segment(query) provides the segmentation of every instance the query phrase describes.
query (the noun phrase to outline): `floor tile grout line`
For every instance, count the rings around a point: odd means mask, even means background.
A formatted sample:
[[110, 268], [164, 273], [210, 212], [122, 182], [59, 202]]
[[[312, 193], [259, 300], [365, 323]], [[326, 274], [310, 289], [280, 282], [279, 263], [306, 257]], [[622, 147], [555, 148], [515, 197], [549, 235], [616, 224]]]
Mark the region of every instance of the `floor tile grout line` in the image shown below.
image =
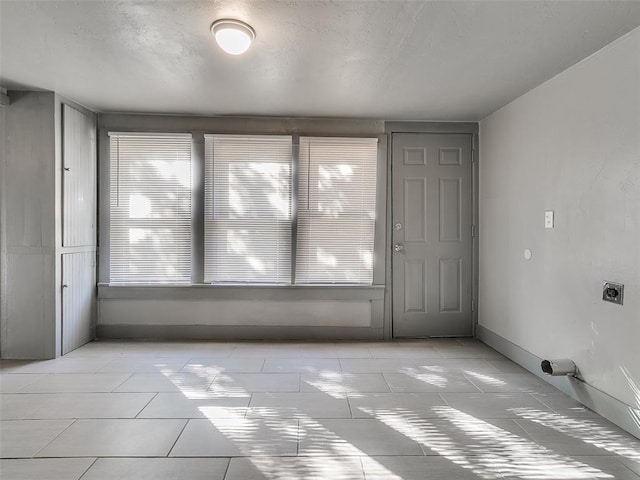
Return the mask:
[[[415, 438], [413, 440], [418, 444], [422, 452], [423, 456], [427, 457], [428, 456], [429, 456], [426, 449], [427, 448], [423, 443], [423, 442], [416, 438], [420, 438], [419, 437], [417, 427], [414, 422], [408, 419], [406, 420], [405, 420], [408, 425], [409, 428], [413, 434]], [[419, 419], [423, 420], [426, 418], [422, 417]]]
[[110, 393], [118, 393], [114, 391], [116, 390], [129, 380], [129, 379], [133, 377], [134, 373], [132, 373], [127, 376], [122, 382], [109, 392]]
[[[489, 393], [485, 391], [481, 388], [481, 387], [477, 385], [469, 375], [465, 373], [464, 369], [462, 372], [463, 377], [468, 381], [476, 388], [478, 389], [479, 393], [484, 394]], [[478, 392], [473, 392], [476, 393]]]
[[625, 469], [629, 471], [634, 475], [636, 475], [640, 480], [640, 473], [637, 472], [630, 467], [624, 462], [620, 461], [618, 456], [615, 456], [610, 458], [615, 458], [618, 463], [622, 465]]
[[[223, 372], [219, 371], [212, 376], [212, 378], [210, 382], [209, 381], [205, 388], [205, 392], [209, 392], [211, 388], [211, 387], [216, 381], [219, 376], [223, 374]], [[179, 390], [180, 390], [180, 388], [176, 386]], [[183, 391], [179, 392], [182, 393], [182, 392]]]
[[446, 406], [450, 408], [455, 408], [451, 406], [444, 397], [443, 394], [439, 393], [437, 393], [437, 394], [440, 398], [445, 404]]
[[33, 454], [31, 458], [37, 458], [38, 454], [48, 447], [50, 444], [58, 438], [73, 425], [78, 421], [78, 418], [74, 418], [72, 422], [66, 427], [57, 435], [36, 452]]
[[96, 457], [92, 463], [90, 464], [88, 468], [84, 470], [84, 471], [77, 480], [82, 480], [82, 479], [87, 473], [97, 462], [100, 457]]
[[379, 373], [379, 375], [381, 375], [390, 393], [395, 393], [390, 384], [389, 383], [388, 379], [386, 378], [385, 373]]
[[182, 428], [165, 456], [160, 458], [170, 458], [171, 453], [175, 447], [190, 421], [191, 421], [191, 419], [187, 419], [184, 424]]
[[362, 473], [362, 476], [363, 480], [367, 480], [367, 476], [363, 460], [363, 456], [359, 456], [359, 460]]
[[193, 417], [142, 417], [120, 416], [115, 417], [113, 416], [102, 417], [90, 416], [84, 416], [82, 417], [46, 417], [28, 418], [24, 417], [16, 418], [1, 419], [0, 424], [3, 422], [21, 422], [44, 421], [67, 420], [74, 420], [74, 422], [89, 421], [100, 421], [123, 420], [170, 420], [191, 418]]
[[353, 412], [349, 397], [349, 394], [346, 394], [345, 397], [349, 410], [351, 420], [352, 419], [354, 418], [353, 416]]
[[560, 415], [561, 413], [552, 408], [550, 405], [548, 405], [541, 399], [536, 396], [537, 395], [545, 392], [526, 392], [527, 394], [539, 403], [541, 404], [541, 406], [551, 411], [552, 412]]
[[254, 392], [248, 392], [250, 393], [249, 400], [246, 407], [245, 408], [244, 414], [242, 418], [250, 418], [248, 414], [249, 414], [251, 407], [252, 409], [251, 404], [253, 400], [253, 398]]
[[[19, 388], [17, 392], [14, 392], [17, 394], [22, 392], [22, 390], [23, 390], [32, 385], [32, 384], [37, 382], [37, 379], [36, 381], [29, 383], [26, 385], [25, 385], [20, 388]], [[0, 394], [4, 394], [6, 392], [0, 392]], [[22, 374], [25, 375], [33, 375], [31, 374]], [[38, 374], [32, 374], [35, 375], [40, 375]], [[10, 373], [7, 375], [11, 375]], [[0, 377], [1, 379], [1, 374]]]
[[[1, 395], [18, 395], [22, 396], [33, 395], [84, 395], [82, 394], [91, 395], [99, 395], [103, 394], [107, 395], [112, 394], [119, 394], [126, 393], [130, 394], [141, 393], [154, 393], [152, 392], [124, 391], [106, 390], [85, 390], [81, 391], [77, 390], [59, 390], [55, 391], [24, 392], [6, 393]], [[119, 388], [120, 386], [116, 387]]]
[[[228, 457], [227, 463], [226, 466], [224, 473], [222, 477], [222, 480], [225, 480], [229, 471], [232, 458], [233, 457]], [[178, 458], [177, 456], [176, 458]]]
[[148, 393], [156, 393], [155, 391], [139, 392], [120, 392], [110, 391], [106, 391], [63, 391], [41, 392], [1, 393], [0, 392], [0, 396], [7, 396], [14, 395], [21, 396], [32, 395], [36, 396], [53, 395], [100, 395], [123, 394]]
[[260, 373], [267, 373], [263, 371], [265, 370], [264, 369], [265, 365], [266, 365], [267, 359], [268, 358], [264, 357], [262, 364], [260, 368]]
[[512, 421], [523, 431], [530, 441], [537, 444], [544, 448], [546, 448], [543, 444], [535, 440], [534, 438], [529, 432], [524, 425], [519, 422], [520, 418], [513, 418]]
[[151, 392], [149, 393], [154, 393], [150, 400], [141, 408], [133, 418], [134, 419], [138, 419], [140, 414], [146, 409], [149, 405], [159, 394], [159, 392]]

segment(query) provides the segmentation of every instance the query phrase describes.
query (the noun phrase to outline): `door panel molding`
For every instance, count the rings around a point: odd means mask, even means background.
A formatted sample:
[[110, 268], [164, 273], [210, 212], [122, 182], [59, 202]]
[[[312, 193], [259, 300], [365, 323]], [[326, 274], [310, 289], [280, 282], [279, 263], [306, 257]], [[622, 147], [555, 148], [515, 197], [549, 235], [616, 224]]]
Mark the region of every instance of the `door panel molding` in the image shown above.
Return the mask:
[[[405, 212], [413, 213], [413, 207], [420, 207], [415, 213], [423, 219], [426, 217], [427, 201], [426, 195], [427, 183], [425, 178], [403, 178], [403, 199], [404, 203], [403, 207]], [[410, 242], [415, 241], [424, 242], [427, 237], [427, 226], [425, 220], [416, 224], [411, 224], [403, 223], [404, 232], [404, 242]], [[419, 190], [415, 190], [410, 186], [414, 184], [419, 187]]]
[[463, 301], [462, 296], [462, 277], [463, 273], [462, 266], [463, 258], [448, 258], [439, 260], [439, 272], [440, 276], [439, 281], [440, 313], [454, 312], [457, 313], [462, 312], [462, 305]]
[[[446, 177], [439, 177], [439, 237], [441, 242], [462, 242], [462, 179], [458, 177], [454, 178]], [[450, 217], [455, 214], [455, 218]]]
[[411, 260], [405, 261], [404, 268], [405, 279], [404, 300], [404, 313], [413, 312], [422, 313], [426, 312], [426, 287], [427, 283], [426, 278], [426, 265], [424, 260]]

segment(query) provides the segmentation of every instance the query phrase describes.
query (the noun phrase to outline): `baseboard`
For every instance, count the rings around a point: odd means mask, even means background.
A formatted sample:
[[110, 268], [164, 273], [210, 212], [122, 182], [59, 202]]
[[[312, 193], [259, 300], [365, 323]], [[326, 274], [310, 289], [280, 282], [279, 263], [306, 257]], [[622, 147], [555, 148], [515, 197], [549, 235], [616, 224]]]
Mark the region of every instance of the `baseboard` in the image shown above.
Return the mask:
[[634, 436], [640, 439], [640, 410], [634, 408], [598, 389], [578, 379], [566, 376], [560, 377], [554, 377], [546, 375], [541, 371], [540, 364], [543, 359], [538, 357], [481, 325], [476, 326], [476, 336], [481, 341], [545, 381], [549, 383]]
[[219, 340], [382, 340], [384, 336], [383, 328], [359, 327], [299, 327], [277, 326], [223, 326], [201, 325], [141, 325], [119, 324], [97, 324], [96, 329], [96, 338], [125, 339], [162, 339], [179, 340], [196, 339]]

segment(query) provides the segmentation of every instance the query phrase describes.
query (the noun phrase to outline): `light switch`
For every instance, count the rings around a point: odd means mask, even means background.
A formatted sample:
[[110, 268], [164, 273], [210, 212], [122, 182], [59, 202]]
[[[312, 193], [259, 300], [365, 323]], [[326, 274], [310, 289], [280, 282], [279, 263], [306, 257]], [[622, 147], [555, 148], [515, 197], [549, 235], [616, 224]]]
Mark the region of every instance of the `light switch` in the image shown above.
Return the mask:
[[545, 211], [545, 228], [548, 229], [553, 229], [554, 227], [554, 211], [552, 210], [547, 210], [549, 211]]

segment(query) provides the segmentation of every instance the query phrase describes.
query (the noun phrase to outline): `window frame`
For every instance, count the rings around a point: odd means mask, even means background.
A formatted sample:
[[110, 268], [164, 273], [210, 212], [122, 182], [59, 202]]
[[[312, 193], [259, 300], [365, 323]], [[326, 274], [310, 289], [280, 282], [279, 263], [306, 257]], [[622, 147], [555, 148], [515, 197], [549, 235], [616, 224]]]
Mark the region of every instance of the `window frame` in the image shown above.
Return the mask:
[[[144, 142], [152, 138], [161, 138], [176, 143], [180, 140], [189, 145], [188, 165], [189, 169], [189, 190], [191, 194], [189, 201], [190, 212], [188, 218], [184, 217], [184, 223], [189, 225], [188, 231], [190, 236], [188, 244], [189, 252], [189, 263], [192, 263], [193, 253], [192, 249], [194, 241], [193, 236], [193, 180], [193, 164], [192, 135], [188, 133], [164, 133], [130, 132], [109, 131], [109, 169], [113, 166], [114, 157], [110, 147], [115, 143], [118, 149], [115, 159], [116, 163], [120, 166], [119, 139], [135, 138]], [[127, 281], [114, 281], [111, 285], [188, 285], [192, 282], [185, 279], [181, 282], [157, 281], [148, 280], [139, 282]], [[112, 186], [111, 181], [115, 176], [117, 180], [116, 189], [119, 195], [120, 185], [120, 175], [118, 169], [115, 174], [109, 176], [109, 194], [110, 198], [109, 209], [109, 220], [110, 224], [109, 235], [110, 247], [112, 239], [111, 224], [112, 220], [111, 209], [113, 205], [111, 201]], [[137, 224], [143, 228], [147, 225], [157, 228], [157, 218], [134, 217], [130, 221], [130, 227]], [[109, 270], [112, 266], [111, 247], [109, 253]], [[192, 265], [189, 265], [188, 276], [192, 276]], [[182, 217], [173, 217], [169, 220], [177, 221]], [[134, 158], [134, 162], [139, 162], [139, 158]], [[182, 161], [186, 161], [186, 155]], [[125, 186], [129, 183], [125, 180]]]
[[[380, 139], [376, 138], [376, 150], [378, 153], [376, 160], [375, 177], [374, 212], [374, 225], [372, 242], [373, 248], [372, 252], [373, 256], [372, 261], [375, 262], [376, 256], [376, 236], [378, 224], [380, 220], [379, 215], [379, 206], [380, 198], [378, 195], [380, 186], [379, 183]], [[296, 171], [301, 172], [300, 161], [300, 138], [325, 140], [327, 144], [331, 144], [332, 140], [343, 138], [346, 139], [371, 139], [376, 137], [350, 135], [349, 136], [323, 135], [301, 135], [297, 137], [298, 142], [296, 146], [297, 155], [296, 158]], [[299, 286], [310, 285], [352, 285], [367, 286], [375, 284], [374, 269], [375, 265], [372, 264], [371, 273], [371, 283], [367, 282], [348, 282], [333, 280], [335, 281], [318, 283], [308, 282], [303, 282], [296, 276], [292, 277], [292, 282]], [[298, 238], [300, 217], [299, 198], [300, 191], [296, 190], [296, 220], [295, 256], [292, 261], [297, 266], [297, 249], [300, 243]], [[322, 222], [323, 215], [315, 215], [308, 204], [305, 209], [310, 213], [306, 216], [311, 220], [315, 218]], [[310, 173], [312, 160], [310, 157], [306, 168]], [[362, 219], [364, 215], [349, 215], [353, 219]], [[300, 186], [299, 175], [296, 178], [296, 189]], [[309, 193], [310, 186], [307, 184], [307, 193]], [[341, 216], [342, 220], [348, 216]]]
[[[205, 245], [205, 275], [204, 282], [213, 285], [290, 285], [293, 280], [293, 266], [294, 260], [291, 254], [293, 250], [293, 211], [292, 207], [293, 199], [293, 176], [292, 171], [294, 167], [293, 152], [293, 140], [291, 135], [252, 135], [244, 134], [240, 135], [216, 134], [205, 133], [205, 183], [204, 187], [205, 193], [204, 205], [205, 213], [205, 237], [202, 239]], [[291, 149], [288, 156], [288, 178], [289, 182], [288, 189], [288, 218], [282, 219], [277, 216], [273, 219], [278, 223], [282, 223], [289, 232], [280, 239], [288, 238], [289, 244], [285, 257], [288, 256], [289, 281], [279, 282], [242, 281], [208, 281], [206, 277], [207, 267], [207, 226], [213, 231], [217, 221], [231, 225], [235, 224], [242, 226], [251, 223], [245, 217], [235, 220], [225, 216], [230, 212], [225, 212], [220, 216], [216, 216], [216, 190], [215, 185], [218, 181], [216, 178], [217, 164], [219, 169], [221, 165], [216, 163], [215, 153], [215, 145], [216, 137], [228, 140], [232, 137], [253, 137], [258, 138], [263, 136], [268, 144], [269, 140], [275, 144], [281, 142]], [[283, 273], [286, 277], [286, 261], [282, 271], [277, 268], [276, 277]], [[223, 159], [222, 164], [233, 165], [229, 160]], [[207, 155], [211, 155], [210, 160], [212, 164], [208, 165]], [[207, 146], [208, 139], [211, 147]], [[250, 145], [249, 142], [243, 146]], [[226, 183], [225, 187], [230, 188]], [[207, 184], [211, 180], [211, 185]], [[216, 243], [212, 239], [211, 243]]]
[[[110, 203], [109, 132], [152, 134], [192, 134], [192, 241], [191, 284], [166, 284], [161, 290], [165, 292], [180, 290], [179, 296], [184, 296], [185, 289], [196, 288], [197, 296], [202, 295], [201, 289], [242, 289], [248, 293], [265, 288], [271, 296], [276, 290], [289, 291], [327, 291], [328, 298], [335, 295], [330, 293], [338, 288], [376, 292], [385, 285], [387, 257], [386, 246], [388, 176], [387, 172], [388, 136], [383, 133], [382, 122], [352, 120], [341, 122], [329, 120], [283, 119], [253, 119], [264, 128], [248, 128], [247, 119], [237, 118], [231, 120], [219, 118], [151, 117], [127, 114], [109, 114], [111, 121], [99, 126], [99, 244], [98, 285], [101, 296], [110, 290], [114, 293], [129, 289], [133, 291], [158, 290], [159, 287], [142, 284], [110, 285], [109, 259], [110, 255]], [[288, 135], [292, 137], [291, 198], [292, 232], [291, 258], [292, 284], [245, 283], [241, 284], [204, 283], [205, 139], [205, 134], [264, 135]], [[299, 155], [299, 139], [303, 137], [357, 137], [378, 139], [376, 178], [376, 219], [375, 223], [372, 285], [349, 283], [295, 284], [295, 265], [297, 238], [297, 210]]]

